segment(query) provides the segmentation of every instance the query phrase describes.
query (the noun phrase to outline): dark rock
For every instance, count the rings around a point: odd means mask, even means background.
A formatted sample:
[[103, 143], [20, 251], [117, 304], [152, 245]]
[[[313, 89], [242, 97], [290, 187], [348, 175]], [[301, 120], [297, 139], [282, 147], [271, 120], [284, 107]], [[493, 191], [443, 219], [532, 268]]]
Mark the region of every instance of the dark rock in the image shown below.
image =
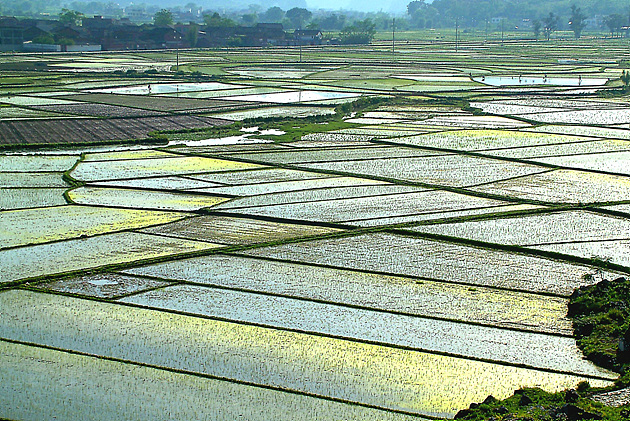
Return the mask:
[[599, 414], [591, 413], [584, 410], [572, 404], [564, 404], [558, 412], [566, 415], [569, 421], [586, 420], [599, 420], [604, 419]]
[[568, 389], [565, 393], [565, 401], [569, 403], [575, 403], [580, 397], [576, 390], [572, 389]]
[[454, 419], [464, 419], [469, 416], [473, 413], [470, 409], [465, 409], [458, 411], [454, 417]]
[[495, 412], [502, 415], [505, 414], [506, 414], [510, 411], [504, 406], [500, 406], [495, 409]]
[[520, 406], [525, 406], [529, 405], [533, 403], [533, 400], [526, 395], [524, 394], [522, 394], [519, 403]]
[[488, 405], [495, 403], [499, 400], [497, 399], [491, 395], [487, 396], [489, 397], [484, 398], [486, 399], [481, 403]]

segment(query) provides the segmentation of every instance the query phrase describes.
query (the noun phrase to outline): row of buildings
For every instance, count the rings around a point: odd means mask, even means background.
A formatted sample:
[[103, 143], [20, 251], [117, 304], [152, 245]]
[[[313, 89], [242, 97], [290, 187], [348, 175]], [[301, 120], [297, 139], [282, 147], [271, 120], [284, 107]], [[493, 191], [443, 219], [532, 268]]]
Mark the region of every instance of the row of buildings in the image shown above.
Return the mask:
[[0, 17], [0, 51], [74, 51], [127, 50], [191, 48], [206, 48], [232, 46], [306, 45], [321, 44], [323, 36], [320, 30], [297, 30], [291, 34], [284, 31], [282, 24], [272, 23], [260, 23], [252, 27], [241, 26], [223, 27], [215, 27], [200, 25], [194, 23], [169, 26], [156, 26], [152, 24], [135, 25], [128, 18], [120, 19], [104, 18], [100, 16], [89, 18], [83, 18], [80, 26], [62, 24], [58, 21], [38, 19], [17, 19], [13, 17]]

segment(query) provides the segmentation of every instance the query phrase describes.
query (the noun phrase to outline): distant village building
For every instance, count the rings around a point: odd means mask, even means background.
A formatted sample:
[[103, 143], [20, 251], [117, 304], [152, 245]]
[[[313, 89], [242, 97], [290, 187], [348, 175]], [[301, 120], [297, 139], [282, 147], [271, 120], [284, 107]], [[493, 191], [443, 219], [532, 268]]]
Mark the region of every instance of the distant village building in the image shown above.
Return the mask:
[[[260, 23], [252, 27], [244, 26], [215, 27], [193, 23], [162, 27], [157, 27], [151, 23], [138, 25], [132, 22], [130, 18], [116, 19], [97, 16], [83, 18], [81, 26], [63, 24], [55, 20], [27, 19], [21, 20], [10, 17], [0, 17], [0, 50], [7, 51], [84, 51], [117, 50], [171, 49], [180, 48], [212, 48], [230, 46], [254, 47], [296, 45], [322, 45], [323, 35], [321, 30], [296, 30], [292, 36], [288, 36], [281, 23]], [[129, 8], [132, 14], [135, 9]]]
[[323, 33], [318, 29], [298, 29], [294, 31], [294, 39], [298, 45], [321, 45], [323, 40]]

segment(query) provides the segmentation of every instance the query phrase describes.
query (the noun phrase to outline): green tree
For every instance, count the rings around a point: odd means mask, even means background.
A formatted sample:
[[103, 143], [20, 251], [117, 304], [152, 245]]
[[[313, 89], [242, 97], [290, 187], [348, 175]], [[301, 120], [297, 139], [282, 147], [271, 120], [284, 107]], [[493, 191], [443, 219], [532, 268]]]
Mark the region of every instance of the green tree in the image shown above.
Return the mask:
[[284, 10], [277, 6], [274, 6], [269, 8], [263, 13], [261, 17], [261, 21], [271, 23], [276, 23], [281, 22], [285, 15]]
[[258, 19], [258, 15], [255, 13], [246, 13], [241, 16], [241, 20], [244, 25], [249, 26], [253, 26], [257, 23]]
[[608, 16], [604, 18], [604, 23], [609, 29], [613, 38], [615, 33], [620, 34], [621, 30], [625, 23], [625, 18], [621, 15], [617, 13]]
[[198, 41], [199, 25], [191, 22], [189, 26], [188, 30], [186, 34], [186, 39], [191, 47], [195, 47]]
[[534, 35], [535, 39], [538, 40], [541, 33], [541, 29], [542, 25], [540, 21], [536, 19], [537, 20], [533, 20], [532, 24], [532, 28]]
[[575, 4], [571, 6], [571, 14], [569, 24], [570, 29], [574, 32], [574, 37], [578, 40], [581, 36], [582, 31], [586, 25], [585, 22], [586, 16], [582, 13], [580, 8], [575, 6]]
[[32, 40], [33, 43], [38, 44], [55, 44], [54, 38], [52, 36], [48, 35], [40, 35]]
[[221, 17], [218, 13], [214, 12], [212, 15], [208, 14], [204, 15], [204, 22], [207, 26], [215, 28], [222, 28], [233, 27], [237, 26], [236, 22], [226, 17], [226, 18]]
[[543, 27], [543, 32], [548, 42], [552, 33], [558, 30], [560, 21], [559, 20], [559, 16], [555, 15], [553, 12], [549, 12], [549, 15], [543, 19], [544, 29]]
[[369, 44], [373, 39], [376, 32], [374, 22], [368, 18], [362, 21], [356, 21], [353, 25], [345, 27], [340, 34], [340, 40], [342, 44]]
[[59, 15], [59, 22], [65, 25], [80, 25], [81, 22], [84, 16], [83, 13], [76, 11], [64, 8], [62, 8], [62, 12]]
[[295, 29], [299, 29], [303, 28], [306, 23], [310, 20], [312, 16], [312, 12], [304, 8], [294, 7], [296, 8], [289, 9], [285, 14], [286, 17], [291, 23]]
[[407, 14], [411, 16], [415, 15], [417, 11], [421, 10], [425, 5], [424, 0], [414, 0], [407, 5]]
[[163, 27], [165, 26], [169, 26], [173, 24], [173, 15], [171, 11], [167, 9], [162, 9], [155, 13], [154, 18], [154, 24], [157, 26]]

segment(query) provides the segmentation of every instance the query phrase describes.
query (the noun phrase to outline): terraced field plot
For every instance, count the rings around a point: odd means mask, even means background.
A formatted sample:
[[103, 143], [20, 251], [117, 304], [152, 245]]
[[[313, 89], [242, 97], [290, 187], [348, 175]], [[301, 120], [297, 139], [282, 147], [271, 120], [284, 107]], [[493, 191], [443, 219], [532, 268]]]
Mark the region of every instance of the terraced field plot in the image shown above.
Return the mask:
[[358, 175], [369, 175], [391, 179], [437, 185], [441, 186], [462, 187], [489, 183], [532, 174], [540, 174], [550, 171], [544, 167], [528, 164], [461, 155], [444, 155], [423, 157], [405, 158], [377, 159], [366, 161], [353, 160], [348, 161], [302, 164], [303, 168], [310, 169], [333, 171], [339, 173]]
[[[0, 221], [0, 249], [69, 239], [90, 236], [172, 222], [184, 218], [183, 214], [154, 211], [125, 210], [112, 208], [96, 208], [84, 206], [58, 206], [48, 208], [11, 211], [4, 212]], [[35, 219], [39, 221], [36, 226], [31, 222]]]
[[474, 186], [469, 189], [479, 192], [498, 194], [523, 199], [557, 203], [586, 203], [623, 201], [628, 200], [630, 192], [630, 179], [620, 176], [572, 170], [555, 170], [538, 174], [501, 181], [480, 186]]
[[403, 144], [416, 146], [463, 151], [479, 151], [505, 149], [509, 151], [526, 147], [582, 142], [593, 139], [584, 137], [570, 137], [563, 135], [541, 134], [529, 132], [501, 130], [460, 130], [426, 134], [408, 138], [400, 138], [392, 141]]
[[37, 277], [86, 270], [131, 262], [144, 261], [156, 258], [194, 252], [219, 247], [214, 244], [180, 240], [176, 240], [143, 234], [123, 232], [118, 233], [45, 244], [1, 250], [0, 255], [3, 265], [2, 283]]
[[172, 157], [174, 158], [153, 159], [82, 162], [71, 172], [72, 177], [82, 181], [88, 181], [122, 179], [176, 175], [210, 172], [218, 172], [262, 168], [258, 165], [201, 157]]
[[8, 210], [43, 207], [65, 205], [67, 203], [63, 195], [67, 188], [0, 188], [0, 210]]
[[509, 292], [483, 287], [472, 288], [462, 285], [397, 276], [319, 266], [315, 268], [308, 265], [240, 256], [213, 255], [209, 256], [170, 262], [126, 270], [125, 273], [205, 285], [322, 302], [334, 303], [351, 307], [367, 308], [394, 313], [448, 320], [459, 320], [489, 326], [515, 328], [528, 331], [571, 334], [571, 323], [565, 316], [567, 299], [513, 291]]
[[[553, 261], [546, 259], [467, 246], [412, 237], [388, 234], [370, 234], [361, 236], [291, 244], [268, 248], [246, 251], [247, 255], [361, 270], [439, 280], [477, 286], [487, 286], [517, 290], [568, 296], [576, 288], [587, 283], [581, 276], [590, 271], [588, 267]], [[485, 265], [476, 265], [477, 261], [483, 261]]]
[[535, 160], [539, 162], [552, 165], [557, 165], [563, 167], [598, 171], [617, 174], [630, 175], [630, 167], [628, 164], [630, 160], [630, 152], [612, 152], [605, 153], [578, 155], [545, 158]]
[[230, 217], [214, 216], [207, 217], [204, 216], [185, 220], [175, 223], [147, 229], [142, 232], [202, 241], [208, 241], [227, 244], [244, 244], [261, 243], [334, 233], [340, 231], [339, 229], [306, 225], [290, 224], [260, 220]]
[[306, 202], [283, 200], [290, 203], [264, 205], [260, 206], [247, 199], [236, 200], [220, 205], [215, 209], [231, 209], [237, 207], [242, 207], [240, 212], [251, 215], [309, 221], [314, 222], [327, 222], [348, 223], [354, 225], [384, 225], [393, 223], [408, 222], [434, 217], [439, 218], [452, 212], [493, 213], [500, 207], [509, 207], [509, 203], [505, 202], [443, 191], [434, 192], [426, 191], [403, 193], [396, 193], [394, 188], [392, 194], [384, 194], [377, 196], [362, 196], [330, 200], [331, 196], [325, 191], [313, 193], [320, 197], [307, 195]]
[[311, 149], [304, 151], [292, 151], [273, 153], [261, 153], [243, 154], [235, 155], [243, 159], [276, 164], [298, 164], [318, 162], [347, 161], [351, 161], [356, 159], [367, 160], [390, 158], [397, 158], [419, 156], [429, 156], [439, 154], [433, 151], [425, 151], [417, 149], [398, 147], [381, 147], [377, 148], [372, 147], [368, 148], [346, 148], [342, 149], [334, 148], [328, 148], [319, 150]]
[[150, 191], [129, 189], [90, 187], [82, 187], [68, 192], [68, 197], [73, 203], [85, 205], [161, 210], [182, 211], [193, 211], [208, 207], [212, 207], [229, 199], [225, 197], [185, 193], [174, 193], [163, 191]]
[[112, 273], [106, 273], [96, 275], [84, 276], [58, 281], [39, 283], [38, 288], [47, 291], [51, 291], [81, 295], [108, 299], [120, 296], [141, 292], [152, 289], [170, 285], [169, 282], [145, 278], [123, 275]]
[[417, 227], [418, 231], [511, 245], [516, 244], [535, 250], [558, 253], [576, 257], [586, 260], [593, 259], [609, 262], [628, 267], [630, 263], [627, 258], [630, 243], [628, 229], [629, 219], [594, 214], [587, 212], [568, 212], [557, 214], [528, 216], [514, 220], [501, 219], [460, 224], [448, 224], [437, 227]]

